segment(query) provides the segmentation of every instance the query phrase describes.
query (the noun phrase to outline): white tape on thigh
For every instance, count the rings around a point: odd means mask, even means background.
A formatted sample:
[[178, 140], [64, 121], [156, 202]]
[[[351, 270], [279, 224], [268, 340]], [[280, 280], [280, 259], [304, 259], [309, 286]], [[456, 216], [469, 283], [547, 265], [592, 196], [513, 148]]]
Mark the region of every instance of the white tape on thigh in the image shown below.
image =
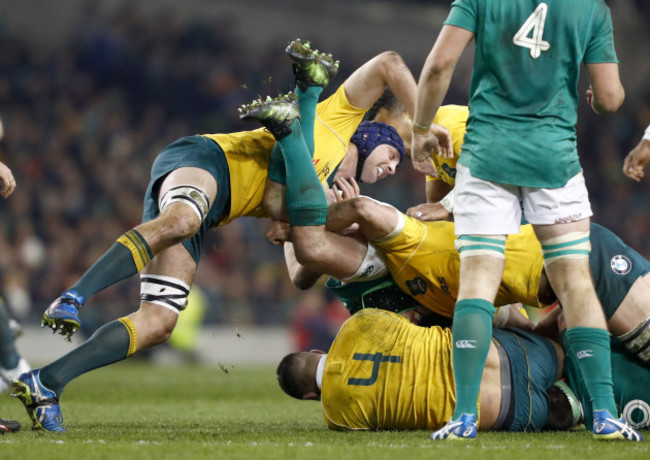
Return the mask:
[[590, 232], [574, 232], [564, 235], [548, 239], [540, 242], [542, 247], [544, 262], [545, 267], [555, 261], [562, 258], [571, 258], [575, 259], [582, 258], [588, 258], [591, 247], [589, 236]]
[[483, 255], [487, 255], [495, 257], [504, 258], [506, 240], [507, 236], [505, 235], [461, 235], [455, 240], [455, 249], [460, 252], [460, 258]]
[[183, 281], [176, 278], [158, 275], [141, 275], [141, 301], [162, 306], [178, 313], [186, 308], [188, 296], [190, 291], [190, 286]]
[[202, 223], [205, 218], [210, 207], [209, 199], [203, 191], [193, 186], [186, 185], [174, 187], [167, 191], [161, 199], [160, 202], [160, 209], [161, 213], [168, 205], [174, 202], [181, 202], [189, 205], [199, 217]]

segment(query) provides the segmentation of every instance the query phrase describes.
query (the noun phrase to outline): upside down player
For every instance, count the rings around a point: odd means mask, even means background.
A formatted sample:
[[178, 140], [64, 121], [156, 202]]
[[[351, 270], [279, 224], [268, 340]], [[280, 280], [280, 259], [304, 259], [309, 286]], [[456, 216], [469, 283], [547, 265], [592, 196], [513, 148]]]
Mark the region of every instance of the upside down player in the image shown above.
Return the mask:
[[[142, 223], [122, 236], [77, 282], [46, 310], [42, 322], [68, 337], [80, 326], [79, 311], [87, 298], [100, 290], [141, 271], [141, 305], [137, 312], [106, 324], [84, 343], [53, 363], [23, 375], [14, 384], [14, 393], [24, 403], [36, 429], [64, 431], [58, 399], [67, 383], [85, 372], [126, 359], [136, 352], [165, 341], [173, 330], [179, 313], [185, 308], [188, 294], [201, 253], [203, 236], [210, 228], [224, 225], [241, 216], [264, 216], [262, 198], [271, 151], [275, 143], [274, 137], [262, 129], [245, 132], [184, 137], [167, 147], [159, 154], [152, 167], [152, 179], [147, 190]], [[295, 64], [297, 95], [306, 119], [314, 119], [313, 110], [328, 130], [315, 132], [318, 139], [314, 160], [318, 173], [326, 177], [345, 154], [347, 141], [359, 124], [364, 114], [388, 85], [399, 95], [409, 94], [412, 100], [404, 102], [412, 107], [415, 81], [404, 77], [402, 72], [410, 72], [396, 53], [382, 53], [357, 69], [331, 97], [317, 105], [319, 95], [336, 73], [338, 65], [331, 57], [311, 49], [308, 43], [297, 40], [288, 45], [287, 52]], [[314, 140], [314, 122], [305, 127], [305, 137]], [[408, 92], [403, 88], [411, 84]]]
[[[451, 362], [451, 336], [447, 330], [446, 340], [440, 328], [433, 328], [434, 339], [412, 355], [423, 357], [421, 363], [396, 367], [398, 376], [393, 375], [381, 380], [381, 384], [375, 387], [384, 362], [388, 365], [401, 363], [406, 350], [412, 350], [425, 339], [421, 335], [426, 329], [411, 325], [406, 319], [386, 311], [369, 309], [360, 311], [346, 323], [332, 346], [334, 351], [341, 340], [342, 356], [333, 353], [333, 358], [326, 360], [314, 354], [295, 354], [283, 361], [278, 370], [281, 385], [291, 395], [300, 399], [319, 398], [321, 387], [327, 387], [330, 374], [334, 383], [327, 388], [334, 388], [324, 404], [325, 416], [330, 426], [339, 428], [362, 429], [392, 428], [441, 426], [443, 420], [427, 419], [425, 414], [445, 416], [454, 410], [449, 403], [453, 389]], [[521, 391], [520, 395], [502, 397], [501, 383], [494, 389], [482, 388], [481, 428], [499, 428], [517, 431], [541, 429], [547, 418], [545, 393], [557, 376], [557, 367], [551, 367], [558, 362], [557, 344], [523, 332], [495, 331], [500, 344], [513, 359], [500, 357], [499, 373], [510, 371], [515, 379], [532, 375], [536, 386], [533, 394], [529, 393], [530, 382], [513, 380], [513, 387]], [[281, 146], [287, 169], [295, 167], [294, 163], [309, 163], [309, 155], [302, 136], [300, 119], [292, 101], [286, 99], [251, 105], [240, 112], [242, 118], [259, 121], [270, 129]], [[320, 221], [312, 225], [295, 225], [300, 215], [290, 210], [296, 209], [291, 193], [287, 194], [291, 240], [303, 229], [310, 235], [324, 235], [330, 244], [346, 236], [326, 232], [322, 209], [327, 203], [320, 183], [312, 172], [312, 178], [305, 177], [298, 183], [288, 182], [287, 191], [296, 186], [302, 191], [301, 210], [321, 215]], [[416, 401], [427, 401], [427, 393], [413, 395], [413, 379], [433, 361], [435, 369], [431, 373], [424, 371], [422, 375], [432, 375], [431, 382], [448, 381], [447, 393], [439, 399], [431, 399], [436, 408], [426, 407], [414, 412]], [[376, 209], [363, 215], [376, 217], [390, 227], [378, 237], [384, 240], [396, 227], [387, 216], [378, 216]], [[390, 325], [383, 327], [370, 319], [368, 324], [356, 325], [376, 314], [401, 326]], [[403, 374], [410, 390], [401, 392], [393, 386], [386, 395], [386, 387], [401, 380]], [[340, 229], [359, 222], [356, 218], [338, 216]], [[329, 245], [327, 249], [343, 261], [349, 253]], [[394, 208], [371, 201], [393, 212], [393, 219], [399, 221], [399, 214]], [[444, 355], [439, 361], [426, 353], [432, 350]], [[491, 380], [495, 374], [493, 368], [482, 375]], [[356, 374], [364, 364], [366, 378]], [[348, 238], [351, 248], [355, 243], [364, 244], [354, 238]], [[524, 344], [523, 336], [533, 342], [528, 349]], [[321, 246], [323, 241], [309, 240], [310, 245]], [[406, 399], [397, 403], [394, 391]], [[508, 386], [511, 377], [505, 377], [501, 382]], [[440, 226], [452, 224], [440, 222], [427, 224]], [[425, 226], [422, 222], [411, 219], [414, 224]], [[346, 385], [356, 387], [352, 393]], [[352, 332], [344, 334], [347, 325]], [[426, 382], [416, 388], [427, 388]], [[340, 203], [355, 202], [351, 198]], [[527, 409], [541, 405], [543, 409]], [[416, 238], [415, 248], [422, 240]], [[513, 402], [509, 408], [501, 406]], [[413, 255], [407, 251], [406, 259]]]
[[[303, 174], [287, 185], [287, 204], [290, 211], [289, 243], [284, 246], [288, 256], [290, 276], [299, 287], [308, 288], [324, 273], [341, 280], [367, 278], [379, 270], [384, 262], [399, 287], [424, 306], [446, 317], [451, 317], [458, 293], [459, 257], [455, 249], [453, 224], [446, 222], [422, 222], [404, 215], [393, 207], [366, 197], [359, 197], [356, 182], [337, 179], [336, 184], [345, 197], [355, 197], [337, 202], [328, 207], [327, 198], [318, 179], [303, 166]], [[650, 264], [609, 231], [593, 223], [594, 252], [590, 257], [591, 270], [597, 275], [598, 294], [606, 309], [611, 331], [617, 335], [630, 334], [649, 325], [650, 307], [643, 299], [650, 292], [647, 283]], [[522, 233], [511, 235], [506, 246], [506, 266], [495, 304], [502, 305], [517, 303], [539, 307], [553, 303], [555, 298], [543, 270], [542, 251], [530, 225], [522, 226]], [[310, 158], [302, 138], [299, 115], [290, 101], [277, 100], [246, 108], [242, 113], [243, 117], [261, 122], [273, 133], [282, 149], [287, 169], [309, 164]], [[608, 274], [611, 262], [618, 254], [633, 262], [624, 273]], [[368, 134], [353, 141], [361, 145], [360, 150], [372, 150], [373, 143], [390, 135], [380, 133]], [[353, 224], [358, 225], [362, 236], [336, 234]], [[301, 221], [306, 212], [321, 217], [310, 224]], [[292, 262], [293, 258], [306, 269], [299, 272]], [[620, 313], [615, 316], [608, 312], [620, 306]], [[302, 193], [289, 194], [295, 188]], [[275, 235], [278, 240], [288, 238]]]

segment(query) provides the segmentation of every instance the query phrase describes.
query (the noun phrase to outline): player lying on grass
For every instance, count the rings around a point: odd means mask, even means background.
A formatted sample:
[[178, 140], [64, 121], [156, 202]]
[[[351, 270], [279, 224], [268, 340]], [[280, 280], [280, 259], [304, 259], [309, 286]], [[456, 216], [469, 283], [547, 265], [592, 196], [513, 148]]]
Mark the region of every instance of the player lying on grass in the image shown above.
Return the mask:
[[[412, 324], [405, 318], [389, 311], [367, 308], [356, 313], [343, 324], [328, 352], [300, 352], [286, 355], [278, 366], [277, 375], [280, 386], [289, 395], [299, 399], [320, 400], [326, 422], [330, 428], [340, 430], [374, 430], [437, 429], [444, 425], [453, 411], [455, 402], [452, 362], [452, 336], [450, 330], [438, 327], [424, 328]], [[528, 431], [569, 428], [572, 421], [561, 425], [547, 426], [550, 399], [546, 391], [557, 392], [552, 386], [561, 374], [564, 355], [558, 343], [525, 331], [495, 329], [481, 383], [479, 428], [483, 430]]]
[[[436, 326], [425, 328], [411, 324], [403, 317], [388, 311], [368, 308], [358, 312], [344, 323], [327, 353], [316, 351], [292, 353], [285, 356], [277, 368], [279, 386], [290, 396], [304, 400], [320, 400], [328, 428], [339, 430], [373, 430], [440, 429], [453, 411], [455, 401], [451, 352], [451, 331]], [[511, 431], [565, 430], [584, 422], [591, 427], [593, 414], [589, 397], [577, 365], [575, 354], [565, 355], [557, 343], [539, 335], [516, 329], [494, 329], [492, 341], [483, 373], [480, 390], [479, 430]], [[627, 423], [638, 429], [650, 429], [650, 370], [632, 357], [613, 338], [612, 363], [616, 401]], [[564, 362], [564, 385], [553, 383], [562, 370]]]
[[[152, 169], [152, 179], [146, 192], [143, 223], [124, 234], [79, 280], [47, 309], [43, 318], [44, 323], [68, 338], [80, 326], [79, 310], [91, 295], [140, 271], [141, 275], [141, 303], [138, 311], [102, 326], [83, 344], [49, 365], [22, 375], [14, 385], [14, 393], [25, 405], [35, 427], [53, 431], [64, 431], [59, 403], [59, 398], [65, 386], [73, 379], [91, 370], [124, 360], [139, 351], [166, 341], [174, 328], [179, 314], [186, 306], [187, 298], [202, 251], [203, 237], [209, 229], [224, 225], [241, 216], [266, 216], [262, 203], [267, 175], [275, 144], [273, 136], [263, 129], [245, 132], [184, 137], [164, 149], [155, 160]], [[412, 98], [403, 103], [412, 108], [416, 82], [398, 54], [390, 52], [382, 53], [360, 67], [328, 98], [317, 105], [319, 95], [336, 73], [339, 65], [330, 56], [311, 49], [308, 43], [297, 40], [287, 46], [287, 52], [293, 61], [297, 87], [296, 91], [305, 124], [304, 135], [314, 154], [313, 163], [310, 156], [308, 168], [319, 180], [331, 174], [346, 152], [348, 141], [357, 128], [365, 113], [388, 86], [401, 98]], [[380, 161], [370, 158], [366, 159], [366, 167], [371, 170], [371, 180], [383, 177], [400, 161], [397, 155], [385, 156]], [[287, 171], [286, 178], [290, 182], [294, 171]], [[302, 223], [309, 223], [313, 216], [305, 216]], [[384, 172], [383, 176], [376, 174], [380, 166]]]

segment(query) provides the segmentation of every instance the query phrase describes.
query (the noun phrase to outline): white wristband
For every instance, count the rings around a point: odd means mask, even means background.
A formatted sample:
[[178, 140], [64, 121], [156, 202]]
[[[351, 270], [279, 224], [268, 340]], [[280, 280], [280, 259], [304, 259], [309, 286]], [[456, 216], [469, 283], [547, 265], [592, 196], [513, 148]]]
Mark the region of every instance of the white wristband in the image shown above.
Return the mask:
[[454, 206], [454, 189], [452, 189], [441, 201], [440, 199], [440, 203], [449, 213], [453, 214]]
[[650, 124], [646, 129], [642, 139], [645, 140], [650, 141]]

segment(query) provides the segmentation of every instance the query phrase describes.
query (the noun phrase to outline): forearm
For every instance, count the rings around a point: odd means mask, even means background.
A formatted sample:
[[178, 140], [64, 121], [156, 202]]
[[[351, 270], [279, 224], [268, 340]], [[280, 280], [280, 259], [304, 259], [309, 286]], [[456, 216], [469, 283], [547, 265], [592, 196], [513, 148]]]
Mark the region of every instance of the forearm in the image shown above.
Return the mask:
[[410, 70], [398, 54], [392, 61], [388, 63], [388, 67], [385, 73], [385, 86], [389, 87], [393, 93], [402, 103], [410, 116], [413, 117], [415, 110], [415, 99], [417, 91], [417, 83]]
[[418, 83], [417, 95], [415, 105], [414, 125], [418, 127], [426, 127], [430, 126], [447, 92], [453, 71], [453, 67], [441, 67], [432, 63], [433, 55], [435, 52], [435, 47], [427, 59], [420, 79]]

